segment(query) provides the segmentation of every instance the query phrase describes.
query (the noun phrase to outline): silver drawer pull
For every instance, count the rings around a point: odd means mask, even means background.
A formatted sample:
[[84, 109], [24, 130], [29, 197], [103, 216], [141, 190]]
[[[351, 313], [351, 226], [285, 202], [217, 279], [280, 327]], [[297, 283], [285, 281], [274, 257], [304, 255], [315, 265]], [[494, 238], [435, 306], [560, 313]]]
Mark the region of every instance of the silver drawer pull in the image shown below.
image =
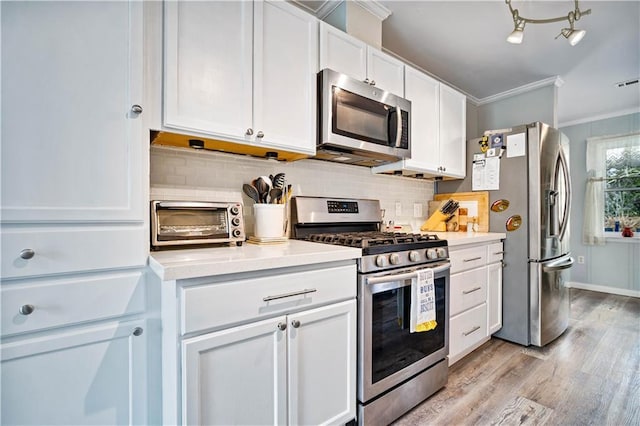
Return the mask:
[[300, 291], [288, 293], [286, 294], [277, 295], [264, 297], [263, 300], [265, 302], [273, 300], [285, 298], [312, 293], [317, 291], [318, 290], [314, 288], [312, 289], [305, 289]]
[[504, 254], [504, 251], [500, 251], [498, 252], [494, 252], [493, 255], [499, 255]]
[[28, 304], [24, 304], [26, 305], [22, 305], [19, 309], [19, 313], [22, 315], [29, 315], [33, 312], [35, 308], [34, 305]]
[[474, 288], [470, 290], [464, 290], [462, 293], [466, 295], [467, 294], [469, 294], [479, 290], [481, 290], [482, 287], [477, 287], [475, 288]]
[[476, 258], [464, 259], [463, 262], [469, 262], [482, 259], [482, 257], [474, 257]]
[[463, 332], [463, 335], [466, 336], [467, 336], [473, 333], [481, 328], [480, 326], [475, 326], [475, 327], [471, 329], [471, 330], [467, 332]]

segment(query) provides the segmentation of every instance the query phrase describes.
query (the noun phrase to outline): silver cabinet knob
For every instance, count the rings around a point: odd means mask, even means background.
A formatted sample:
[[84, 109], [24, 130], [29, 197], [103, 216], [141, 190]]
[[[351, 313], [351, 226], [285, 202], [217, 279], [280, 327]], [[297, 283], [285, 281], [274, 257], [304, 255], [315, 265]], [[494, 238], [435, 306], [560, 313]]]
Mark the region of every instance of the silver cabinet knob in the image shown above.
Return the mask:
[[20, 253], [20, 258], [27, 260], [33, 258], [35, 254], [35, 251], [32, 249], [23, 249]]
[[19, 308], [19, 313], [22, 315], [29, 315], [33, 312], [35, 308], [33, 305], [29, 304], [25, 304]]
[[369, 84], [373, 86], [375, 86], [376, 82], [375, 84], [375, 80], [371, 80], [371, 82]]
[[135, 327], [132, 333], [134, 336], [138, 336], [142, 335], [144, 331], [142, 327]]
[[253, 135], [254, 132], [252, 128], [248, 128], [245, 133], [248, 137], [249, 136]]
[[139, 105], [138, 104], [134, 104], [131, 108], [131, 111], [136, 114], [140, 114], [143, 112], [143, 108]]
[[370, 80], [367, 78], [365, 78], [364, 83], [369, 84], [370, 84]]
[[286, 330], [287, 326], [286, 322], [279, 322], [277, 326], [279, 330], [283, 331]]
[[257, 135], [255, 136], [258, 138], [262, 138], [264, 137], [264, 133], [262, 131], [258, 131]]
[[293, 320], [291, 323], [294, 328], [298, 328], [301, 324], [300, 325], [300, 321], [296, 320]]

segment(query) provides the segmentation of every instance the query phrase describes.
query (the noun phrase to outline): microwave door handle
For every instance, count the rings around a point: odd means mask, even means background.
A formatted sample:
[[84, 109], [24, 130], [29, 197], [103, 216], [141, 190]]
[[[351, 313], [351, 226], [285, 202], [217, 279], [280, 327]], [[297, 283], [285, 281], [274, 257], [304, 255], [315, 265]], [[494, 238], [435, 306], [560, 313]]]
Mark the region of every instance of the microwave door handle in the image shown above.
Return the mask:
[[396, 106], [390, 109], [390, 115], [395, 111], [397, 117], [396, 122], [396, 137], [394, 147], [396, 148], [400, 148], [401, 141], [402, 135], [402, 117], [401, 110], [399, 106]]

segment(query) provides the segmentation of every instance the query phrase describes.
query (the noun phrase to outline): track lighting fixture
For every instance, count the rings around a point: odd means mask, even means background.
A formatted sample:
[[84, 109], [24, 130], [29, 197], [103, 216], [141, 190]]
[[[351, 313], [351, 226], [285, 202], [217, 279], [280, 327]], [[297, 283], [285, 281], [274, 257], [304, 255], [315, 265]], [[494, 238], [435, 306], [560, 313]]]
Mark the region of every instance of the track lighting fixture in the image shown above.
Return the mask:
[[591, 9], [584, 11], [579, 10], [578, 0], [574, 0], [575, 4], [575, 9], [571, 11], [565, 16], [555, 18], [541, 19], [531, 19], [520, 16], [518, 9], [514, 9], [511, 4], [511, 0], [505, 0], [511, 12], [514, 23], [514, 30], [507, 38], [507, 42], [514, 44], [521, 44], [524, 36], [524, 28], [526, 23], [539, 24], [561, 22], [566, 20], [569, 24], [569, 28], [563, 28], [558, 36], [555, 37], [556, 39], [561, 36], [564, 36], [572, 46], [576, 45], [585, 35], [587, 31], [574, 28], [574, 23], [579, 20], [582, 16], [587, 15], [591, 13]]

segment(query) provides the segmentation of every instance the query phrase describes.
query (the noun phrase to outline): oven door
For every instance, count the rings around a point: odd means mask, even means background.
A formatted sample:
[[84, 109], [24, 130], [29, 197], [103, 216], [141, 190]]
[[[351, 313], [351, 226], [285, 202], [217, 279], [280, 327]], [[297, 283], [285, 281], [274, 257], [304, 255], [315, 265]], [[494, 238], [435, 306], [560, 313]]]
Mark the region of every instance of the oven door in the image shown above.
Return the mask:
[[425, 267], [373, 274], [360, 274], [358, 286], [358, 317], [359, 325], [358, 348], [358, 400], [364, 403], [447, 357], [449, 346], [448, 334], [449, 324], [449, 274], [450, 264], [448, 261], [428, 266], [434, 270], [434, 283], [436, 302], [436, 320], [438, 325], [432, 331], [410, 333], [411, 283], [417, 272]]

